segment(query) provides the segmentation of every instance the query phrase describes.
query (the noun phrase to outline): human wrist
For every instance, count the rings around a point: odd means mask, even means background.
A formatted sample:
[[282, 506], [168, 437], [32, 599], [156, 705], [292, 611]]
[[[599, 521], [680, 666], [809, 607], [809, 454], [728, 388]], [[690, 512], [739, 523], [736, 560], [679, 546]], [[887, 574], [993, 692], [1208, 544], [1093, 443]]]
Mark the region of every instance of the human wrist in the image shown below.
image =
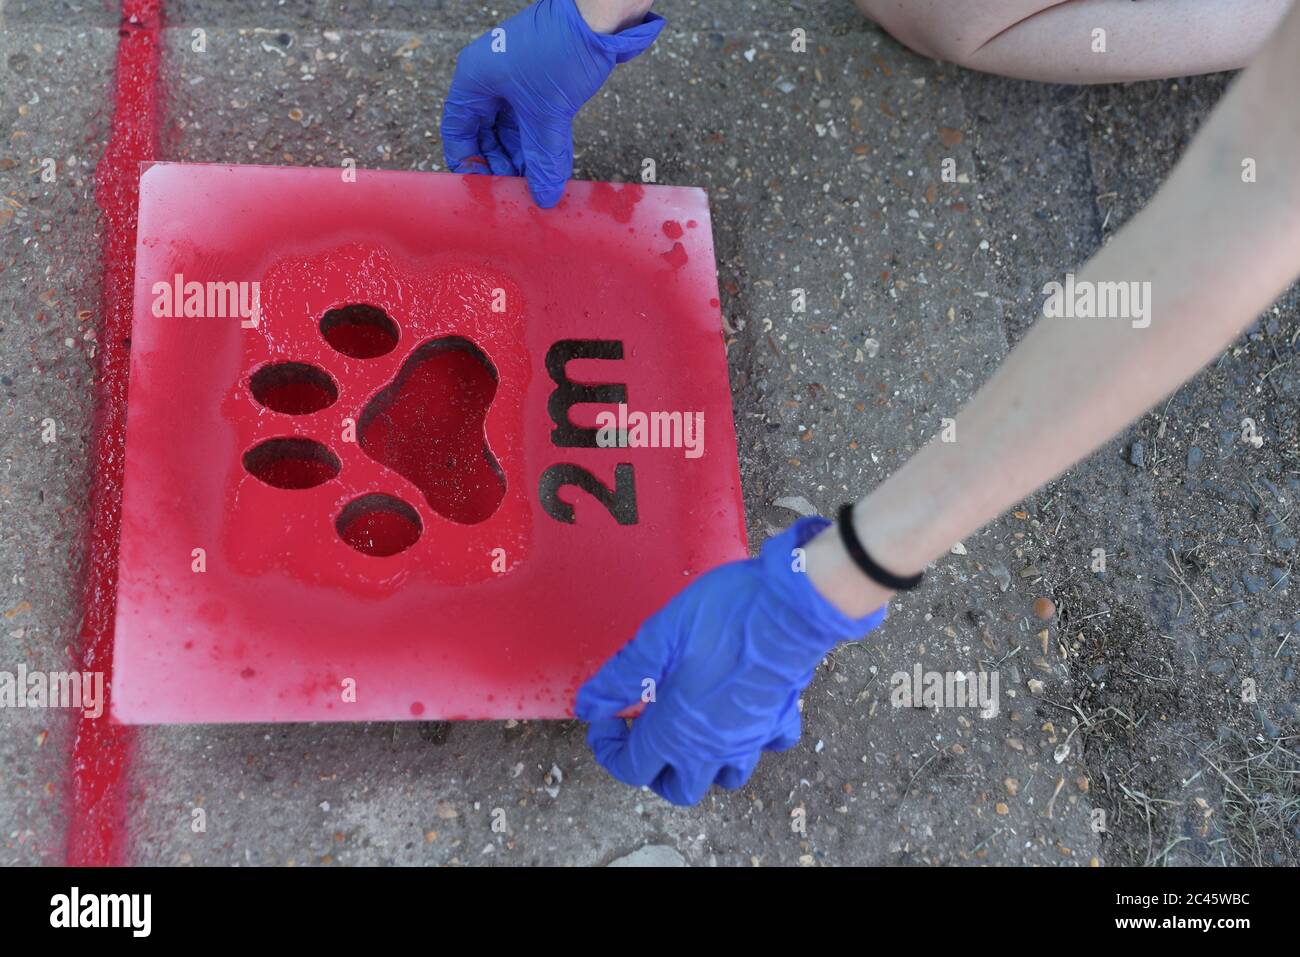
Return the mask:
[[823, 599], [844, 614], [852, 618], [860, 618], [885, 605], [894, 592], [868, 577], [853, 561], [844, 545], [838, 528], [832, 523], [809, 542], [805, 548], [806, 572], [810, 583]]
[[574, 0], [575, 5], [581, 15], [593, 32], [605, 34], [614, 33], [633, 25], [640, 23], [651, 8], [653, 0]]
[[904, 509], [884, 507], [870, 496], [855, 505], [852, 515], [853, 529], [867, 554], [880, 566], [897, 577], [907, 577], [923, 572], [933, 556], [926, 551], [925, 538], [929, 530], [918, 522], [919, 515], [912, 515], [912, 508]]
[[819, 660], [828, 650], [841, 641], [857, 639], [878, 625], [885, 615], [886, 594], [862, 593], [861, 578], [854, 580], [834, 562], [825, 532], [837, 533], [833, 523], [819, 515], [801, 519], [764, 543], [759, 558], [759, 567], [769, 589], [771, 601], [765, 605], [774, 616], [784, 653], [794, 654], [798, 648], [811, 655], [810, 661]]

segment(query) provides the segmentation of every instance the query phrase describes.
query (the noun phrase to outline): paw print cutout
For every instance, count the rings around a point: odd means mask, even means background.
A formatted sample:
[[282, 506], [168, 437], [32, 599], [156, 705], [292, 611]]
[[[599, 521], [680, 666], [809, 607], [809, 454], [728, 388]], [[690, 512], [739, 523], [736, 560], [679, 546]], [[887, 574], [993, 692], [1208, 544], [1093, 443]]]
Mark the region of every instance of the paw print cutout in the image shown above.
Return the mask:
[[[390, 382], [371, 396], [354, 419], [356, 445], [374, 461], [400, 475], [419, 491], [430, 509], [452, 522], [470, 526], [488, 520], [500, 505], [507, 489], [504, 474], [487, 441], [485, 419], [497, 390], [497, 371], [484, 352], [462, 335], [432, 337], [411, 349]], [[333, 523], [341, 539], [360, 553], [377, 557], [393, 556], [416, 544], [424, 529], [417, 510], [399, 495], [372, 491], [350, 500], [338, 512]], [[298, 435], [267, 438], [244, 453], [242, 465], [249, 474], [265, 484], [287, 491], [311, 489], [338, 478], [343, 462], [327, 442]], [[247, 381], [253, 398], [271, 412], [284, 416], [309, 416], [335, 406], [340, 394], [333, 375], [311, 362], [292, 360], [264, 364]], [[402, 338], [400, 326], [383, 309], [367, 303], [354, 303], [327, 310], [319, 325], [321, 337], [337, 355], [360, 361], [377, 359], [394, 351]]]
[[242, 576], [281, 574], [330, 594], [392, 596], [413, 582], [459, 585], [496, 580], [527, 565], [535, 534], [523, 450], [523, 407], [532, 376], [524, 335], [527, 300], [508, 273], [453, 255], [415, 262], [384, 248], [351, 241], [310, 256], [285, 256], [262, 272], [260, 329], [240, 331], [237, 351], [228, 357], [204, 358], [225, 381], [221, 416], [234, 445], [225, 473], [227, 562]]

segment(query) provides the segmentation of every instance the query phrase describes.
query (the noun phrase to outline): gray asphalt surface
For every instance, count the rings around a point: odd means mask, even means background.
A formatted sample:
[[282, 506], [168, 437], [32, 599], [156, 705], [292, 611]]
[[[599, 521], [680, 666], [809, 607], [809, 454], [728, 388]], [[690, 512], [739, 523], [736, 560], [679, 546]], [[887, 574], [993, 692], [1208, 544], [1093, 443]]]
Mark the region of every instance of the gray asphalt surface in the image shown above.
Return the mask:
[[[685, 810], [611, 781], [589, 756], [578, 722], [144, 728], [132, 780], [131, 846], [135, 864], [608, 864], [617, 860], [698, 865], [1300, 863], [1295, 776], [1246, 775], [1243, 763], [1297, 730], [1300, 615], [1293, 588], [1300, 464], [1297, 300], [1294, 291], [1205, 372], [1105, 449], [935, 564], [927, 587], [897, 601], [882, 630], [831, 655], [804, 696], [805, 739], [793, 752], [766, 757], [748, 786]], [[749, 531], [754, 545], [796, 517], [774, 501], [799, 495], [824, 514], [883, 480], [957, 411], [1031, 323], [1042, 284], [1081, 263], [1151, 196], [1227, 83], [1224, 76], [1090, 89], [1042, 86], [969, 73], [913, 55], [857, 16], [850, 3], [660, 2], [671, 25], [648, 55], [620, 69], [576, 122], [578, 178], [631, 181], [645, 156], [655, 157], [661, 182], [706, 187], [712, 204]], [[0, 669], [69, 667], [82, 551], [100, 263], [92, 174], [106, 138], [116, 5], [85, 0], [10, 0], [0, 5], [0, 422]], [[161, 160], [333, 166], [349, 155], [374, 168], [440, 170], [439, 113], [458, 47], [514, 8], [422, 0], [181, 0], [170, 4], [164, 74], [170, 94]], [[69, 722], [62, 712], [0, 711], [0, 863], [58, 862]], [[969, 710], [890, 707], [888, 675], [919, 663], [929, 671], [1000, 669], [1004, 707], [987, 721]], [[1243, 415], [1258, 421], [1266, 444], [1254, 450], [1236, 439]], [[1060, 613], [1045, 629], [1031, 611], [1037, 597], [1053, 596]], [[789, 52], [791, 28], [808, 30], [808, 53]], [[1258, 681], [1258, 704], [1239, 702], [1244, 676]], [[58, 158], [58, 182], [40, 181], [41, 158]], [[943, 158], [956, 159], [959, 182], [938, 180]], [[807, 289], [808, 312], [790, 313], [794, 287]], [[1089, 571], [1094, 547], [1109, 555], [1104, 576]], [[207, 833], [190, 831], [195, 806], [207, 810]], [[1255, 800], [1242, 804], [1210, 760]], [[40, 441], [44, 419], [58, 423], [57, 442]], [[192, 52], [193, 29], [206, 30], [207, 52]], [[506, 833], [491, 831], [493, 808], [505, 810]], [[1089, 827], [1095, 808], [1106, 812], [1107, 831]]]

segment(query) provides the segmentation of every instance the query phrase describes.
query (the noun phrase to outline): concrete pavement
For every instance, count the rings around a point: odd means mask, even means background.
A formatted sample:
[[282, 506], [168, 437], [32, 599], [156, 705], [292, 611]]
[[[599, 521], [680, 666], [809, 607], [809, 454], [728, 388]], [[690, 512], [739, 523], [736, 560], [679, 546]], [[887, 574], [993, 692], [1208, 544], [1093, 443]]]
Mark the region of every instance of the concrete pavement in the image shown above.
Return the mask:
[[[1297, 312], [1294, 291], [1258, 329], [1123, 437], [935, 564], [928, 586], [898, 601], [881, 632], [832, 654], [805, 695], [805, 738], [792, 753], [766, 756], [749, 785], [684, 810], [615, 783], [592, 761], [577, 722], [144, 728], [131, 780], [130, 859], [139, 864], [605, 864], [651, 844], [650, 858], [704, 864], [881, 864], [1296, 863], [1300, 835], [1238, 807], [1204, 756], [1227, 768], [1297, 727], [1297, 605], [1290, 580], [1300, 480], [1296, 422]], [[984, 77], [913, 56], [840, 3], [664, 2], [669, 27], [649, 54], [619, 70], [576, 122], [578, 178], [632, 180], [650, 156], [662, 182], [706, 187], [711, 198], [750, 538], [755, 545], [795, 516], [774, 500], [801, 496], [824, 515], [881, 481], [955, 413], [1030, 324], [1042, 284], [1081, 263], [1152, 194], [1226, 84], [1222, 77], [1081, 90]], [[91, 177], [105, 137], [116, 21], [112, 4], [8, 1], [0, 8], [3, 117], [0, 224], [0, 392], [0, 669], [68, 667], [84, 518], [99, 247]], [[214, 162], [441, 169], [438, 117], [458, 47], [513, 9], [454, 2], [184, 0], [169, 5], [164, 74], [169, 97], [162, 160]], [[34, 864], [58, 860], [68, 725], [62, 713], [0, 711], [0, 859]], [[1000, 669], [1004, 704], [999, 715], [890, 707], [889, 675], [921, 665], [926, 671]], [[1232, 440], [1247, 413], [1267, 430], [1260, 451]], [[1048, 594], [1062, 612], [1042, 637], [1031, 607]], [[1241, 706], [1234, 691], [1247, 674], [1261, 687], [1258, 707]], [[59, 158], [57, 182], [40, 182], [40, 158]], [[1104, 577], [1088, 570], [1093, 547], [1111, 558]], [[791, 53], [789, 30], [807, 30], [808, 53]], [[940, 182], [940, 161], [955, 159], [959, 182]], [[59, 422], [58, 441], [42, 443], [39, 423]], [[807, 312], [791, 312], [792, 290], [806, 289]], [[206, 810], [207, 832], [191, 831], [193, 808]], [[1106, 811], [1107, 832], [1090, 828], [1094, 809]], [[493, 809], [505, 811], [506, 832], [492, 832]]]

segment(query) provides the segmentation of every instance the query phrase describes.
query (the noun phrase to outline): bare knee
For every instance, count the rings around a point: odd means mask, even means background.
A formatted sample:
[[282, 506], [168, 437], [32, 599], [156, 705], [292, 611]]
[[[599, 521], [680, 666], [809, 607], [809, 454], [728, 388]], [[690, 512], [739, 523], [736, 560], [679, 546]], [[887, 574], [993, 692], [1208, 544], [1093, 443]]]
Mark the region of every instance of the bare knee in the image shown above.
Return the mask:
[[904, 0], [854, 0], [859, 10], [898, 41], [919, 54], [933, 58], [948, 59], [939, 51], [941, 46], [934, 41], [938, 39], [917, 14], [915, 8]]

